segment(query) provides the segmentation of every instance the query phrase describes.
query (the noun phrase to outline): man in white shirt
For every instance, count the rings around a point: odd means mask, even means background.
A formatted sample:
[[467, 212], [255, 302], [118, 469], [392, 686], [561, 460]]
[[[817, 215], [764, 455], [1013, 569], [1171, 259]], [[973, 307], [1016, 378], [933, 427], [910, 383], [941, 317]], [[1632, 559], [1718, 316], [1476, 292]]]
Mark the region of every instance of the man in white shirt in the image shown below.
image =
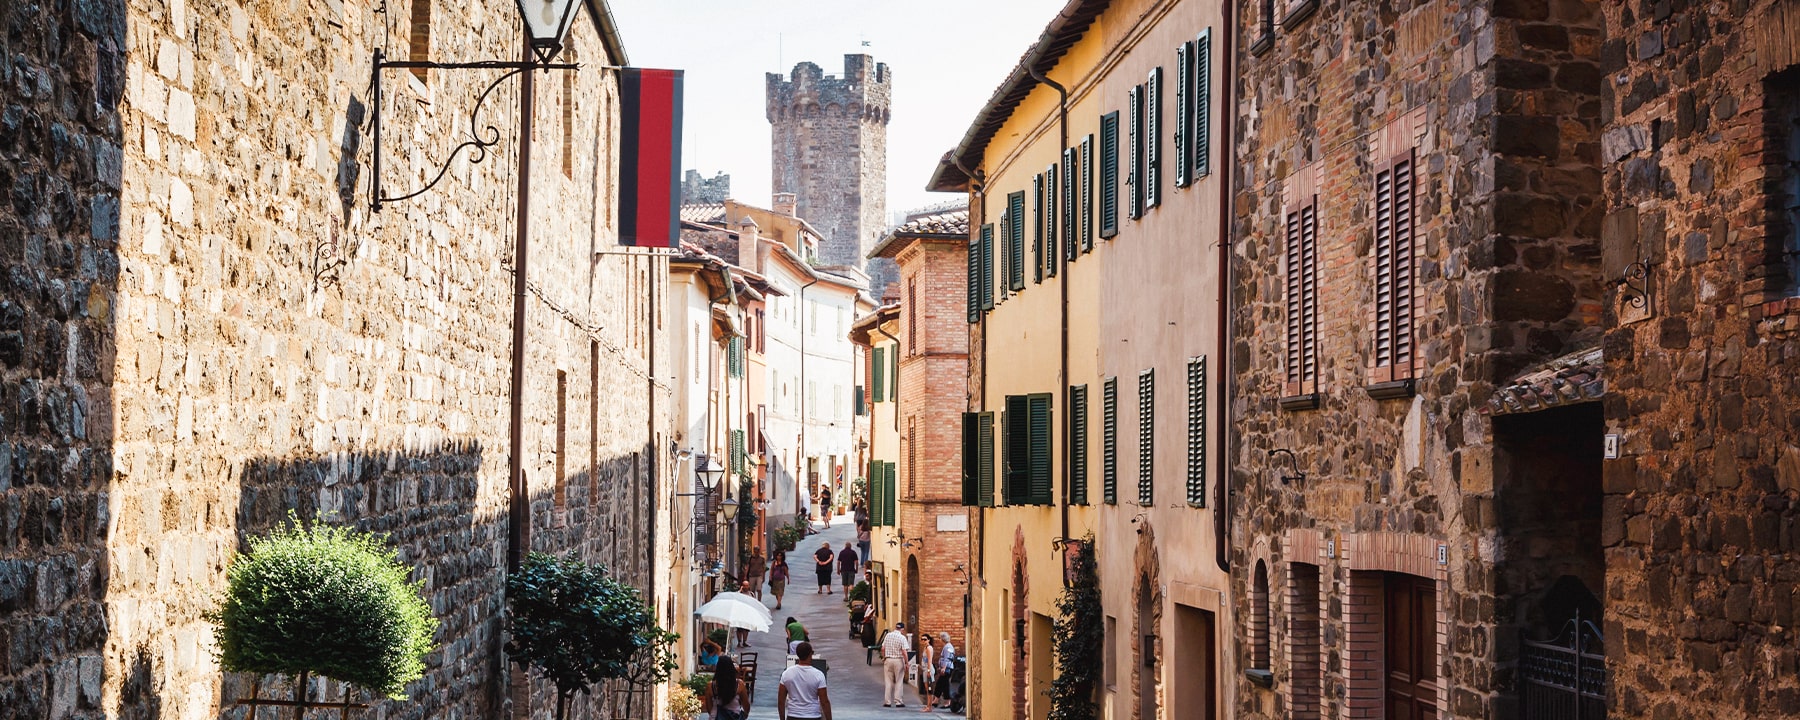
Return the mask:
[[779, 720], [832, 720], [831, 708], [827, 693], [825, 674], [812, 666], [814, 650], [810, 643], [802, 641], [795, 648], [796, 664], [786, 669], [780, 679], [777, 707]]
[[904, 707], [903, 696], [906, 685], [906, 668], [910, 643], [905, 634], [905, 622], [897, 622], [895, 627], [886, 634], [881, 644], [881, 650], [884, 661], [884, 700], [883, 707]]

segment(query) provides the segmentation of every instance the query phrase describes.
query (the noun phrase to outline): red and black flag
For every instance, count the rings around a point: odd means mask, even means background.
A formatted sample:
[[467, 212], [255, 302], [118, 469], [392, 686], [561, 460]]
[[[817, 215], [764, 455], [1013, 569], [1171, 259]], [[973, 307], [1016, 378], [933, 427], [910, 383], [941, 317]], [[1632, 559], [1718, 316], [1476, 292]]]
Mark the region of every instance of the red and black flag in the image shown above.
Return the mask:
[[620, 244], [642, 247], [674, 247], [678, 245], [679, 192], [683, 102], [683, 70], [625, 68], [622, 74], [622, 148], [620, 194]]

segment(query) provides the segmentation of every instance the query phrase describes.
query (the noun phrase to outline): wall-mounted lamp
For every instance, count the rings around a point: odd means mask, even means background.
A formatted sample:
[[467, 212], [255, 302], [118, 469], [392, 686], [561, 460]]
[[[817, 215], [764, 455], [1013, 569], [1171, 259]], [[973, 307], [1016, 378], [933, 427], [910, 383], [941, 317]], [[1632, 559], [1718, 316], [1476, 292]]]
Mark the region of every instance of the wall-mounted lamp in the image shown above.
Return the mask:
[[1304, 482], [1307, 476], [1304, 471], [1299, 470], [1298, 465], [1297, 457], [1291, 450], [1284, 448], [1278, 448], [1268, 452], [1273, 465], [1273, 460], [1276, 456], [1285, 454], [1289, 460], [1289, 464], [1292, 469], [1294, 474], [1282, 474], [1279, 476], [1282, 483], [1287, 484], [1293, 481]]
[[953, 567], [953, 572], [957, 573], [960, 577], [959, 584], [964, 585], [968, 585], [970, 581], [970, 577], [965, 564], [958, 562]]

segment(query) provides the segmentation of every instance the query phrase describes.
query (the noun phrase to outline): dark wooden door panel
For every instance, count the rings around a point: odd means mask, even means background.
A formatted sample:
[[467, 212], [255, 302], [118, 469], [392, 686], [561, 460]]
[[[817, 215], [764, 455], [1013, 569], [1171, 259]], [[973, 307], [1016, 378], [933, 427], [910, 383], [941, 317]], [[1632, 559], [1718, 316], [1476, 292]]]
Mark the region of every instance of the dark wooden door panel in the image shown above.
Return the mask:
[[1386, 576], [1384, 586], [1385, 682], [1386, 720], [1435, 720], [1437, 700], [1436, 669], [1437, 664], [1435, 583], [1431, 580], [1409, 575], [1391, 573]]

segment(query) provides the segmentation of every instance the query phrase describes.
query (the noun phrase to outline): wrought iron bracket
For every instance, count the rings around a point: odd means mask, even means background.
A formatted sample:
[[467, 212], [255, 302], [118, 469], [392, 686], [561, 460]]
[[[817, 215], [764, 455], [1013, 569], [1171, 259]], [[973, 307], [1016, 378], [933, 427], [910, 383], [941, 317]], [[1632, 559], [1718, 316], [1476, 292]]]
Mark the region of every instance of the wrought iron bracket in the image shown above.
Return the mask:
[[[486, 61], [447, 63], [430, 61], [389, 60], [381, 48], [374, 51], [371, 85], [373, 154], [369, 206], [371, 211], [378, 212], [383, 204], [410, 199], [431, 190], [446, 176], [452, 162], [466, 150], [470, 151], [470, 163], [479, 163], [486, 159], [489, 149], [499, 143], [501, 134], [495, 125], [481, 123], [480, 116], [482, 107], [494, 91], [504, 82], [531, 70], [578, 70], [582, 66], [572, 63], [547, 63], [532, 61]], [[481, 70], [505, 70], [503, 74], [488, 84], [477, 97], [476, 102], [469, 112], [468, 138], [452, 148], [433, 178], [423, 186], [401, 195], [385, 196], [382, 191], [382, 111], [383, 71], [392, 69]]]
[[1649, 279], [1648, 266], [1643, 260], [1626, 265], [1617, 283], [1620, 289], [1621, 299], [1633, 308], [1647, 309], [1653, 299]]

